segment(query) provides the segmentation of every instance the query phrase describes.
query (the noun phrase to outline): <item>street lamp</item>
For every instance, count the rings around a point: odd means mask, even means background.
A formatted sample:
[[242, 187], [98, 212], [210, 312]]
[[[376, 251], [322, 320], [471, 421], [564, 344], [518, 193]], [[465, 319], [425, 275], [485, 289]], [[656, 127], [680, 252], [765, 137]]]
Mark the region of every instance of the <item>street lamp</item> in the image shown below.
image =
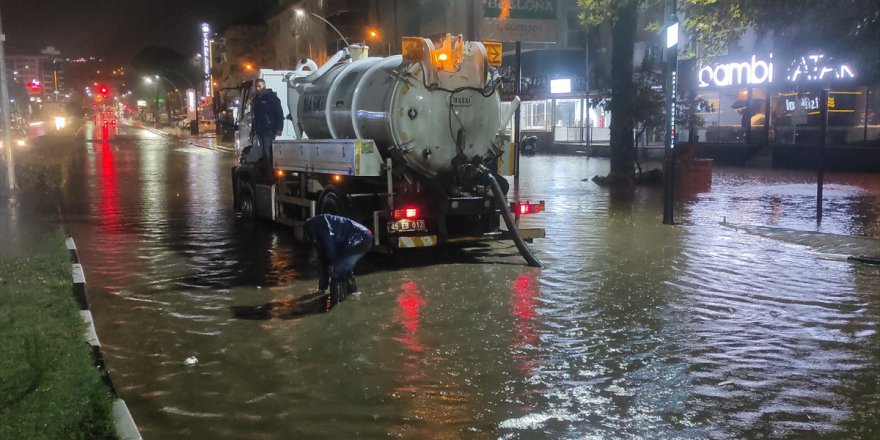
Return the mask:
[[381, 43], [383, 40], [381, 32], [375, 28], [367, 28], [366, 32], [367, 40], [371, 41], [377, 47], [381, 47], [383, 51], [386, 51], [386, 55], [390, 56], [391, 52], [390, 43], [386, 45]]
[[187, 77], [181, 73], [175, 70], [171, 69], [165, 69], [166, 72], [173, 73], [180, 77], [184, 79], [191, 89], [195, 90], [195, 123], [191, 123], [190, 127], [191, 131], [190, 134], [199, 134], [199, 109], [200, 105], [199, 90], [195, 88], [191, 80]]
[[151, 108], [153, 117], [154, 124], [158, 127], [158, 119], [156, 110], [158, 106], [158, 81], [154, 81], [154, 79], [150, 77], [143, 77], [143, 80], [148, 84], [152, 84], [154, 91], [154, 98], [152, 102]]
[[[350, 46], [347, 40], [339, 30], [331, 23], [323, 17], [319, 15], [312, 12], [307, 12], [312, 16], [322, 21], [332, 28], [342, 40], [348, 48]], [[306, 12], [302, 9], [295, 9], [295, 14], [299, 17], [305, 16]]]
[[[183, 105], [183, 98], [180, 92], [178, 87], [171, 81], [169, 79], [159, 75], [153, 75], [153, 78], [147, 77], [144, 78], [147, 83], [152, 83], [154, 78], [156, 81], [156, 88], [158, 85], [158, 80], [163, 80], [171, 86], [173, 91], [177, 94], [179, 100]], [[171, 108], [170, 104], [166, 104], [166, 110], [168, 114], [170, 123], [172, 119]], [[158, 89], [155, 94], [158, 96]], [[158, 119], [156, 122], [158, 126]], [[154, 115], [155, 118], [155, 112]]]
[[675, 115], [676, 111], [675, 103], [677, 80], [677, 65], [678, 36], [679, 26], [676, 14], [676, 0], [671, 0], [668, 18], [665, 30], [665, 38], [666, 44], [664, 69], [665, 81], [666, 127], [664, 141], [665, 162], [664, 167], [664, 188], [663, 217], [662, 224], [674, 225], [673, 215], [674, 193], [674, 154], [676, 131]]

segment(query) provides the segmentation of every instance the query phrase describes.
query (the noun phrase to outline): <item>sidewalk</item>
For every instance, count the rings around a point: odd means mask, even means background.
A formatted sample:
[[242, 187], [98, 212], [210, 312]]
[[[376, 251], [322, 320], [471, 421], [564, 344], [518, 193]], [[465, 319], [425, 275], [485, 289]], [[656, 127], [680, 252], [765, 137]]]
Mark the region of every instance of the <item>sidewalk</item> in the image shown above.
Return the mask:
[[191, 135], [189, 129], [184, 129], [173, 126], [168, 126], [159, 128], [151, 127], [138, 121], [126, 121], [125, 123], [132, 126], [143, 129], [162, 136], [175, 138], [190, 145], [207, 149], [220, 151], [226, 153], [234, 153], [235, 149], [234, 141], [225, 142], [219, 141], [214, 125], [201, 125], [199, 135]]

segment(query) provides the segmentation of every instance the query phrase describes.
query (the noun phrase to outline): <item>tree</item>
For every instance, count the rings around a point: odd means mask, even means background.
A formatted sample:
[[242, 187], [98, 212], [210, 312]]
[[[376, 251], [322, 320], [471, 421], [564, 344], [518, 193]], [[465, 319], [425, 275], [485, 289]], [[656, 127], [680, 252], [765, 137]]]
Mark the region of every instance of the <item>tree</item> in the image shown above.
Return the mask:
[[199, 78], [196, 68], [188, 58], [178, 52], [166, 47], [148, 47], [134, 55], [132, 62], [132, 66], [135, 72], [139, 76], [148, 76], [156, 74], [161, 75], [166, 77], [180, 89], [186, 89], [189, 85], [197, 82]]
[[872, 81], [880, 78], [880, 3], [876, 0], [802, 0], [795, 2], [784, 2], [776, 0], [754, 0], [752, 5], [753, 13], [749, 18], [759, 32], [766, 34], [772, 31], [775, 51], [785, 51], [794, 56], [817, 52], [845, 59], [860, 69], [859, 75], [866, 81]]
[[[611, 65], [611, 108], [612, 120], [610, 129], [611, 161], [610, 180], [628, 180], [632, 176], [635, 162], [633, 131], [638, 113], [634, 110], [648, 106], [657, 97], [650, 93], [635, 93], [646, 85], [639, 87], [634, 79], [633, 57], [640, 11], [654, 19], [654, 29], [663, 17], [664, 0], [577, 0], [581, 10], [580, 21], [587, 29], [610, 24], [612, 44]], [[740, 3], [746, 0], [683, 0], [683, 4], [699, 9], [702, 17], [714, 16], [712, 21], [693, 20], [684, 22], [684, 28], [697, 27], [706, 47], [718, 48], [741, 33], [747, 16], [741, 12]], [[637, 95], [648, 100], [642, 105], [636, 105]], [[643, 118], [651, 117], [643, 114]]]
[[[697, 51], [686, 55], [705, 59], [713, 57], [742, 35], [747, 26], [754, 26], [762, 36], [772, 32], [775, 44], [796, 54], [817, 51], [833, 54], [847, 54], [863, 69], [862, 76], [866, 78], [880, 78], [880, 6], [876, 0], [808, 0], [790, 1], [768, 0], [679, 0], [678, 10], [683, 33], [690, 36]], [[611, 67], [611, 167], [610, 180], [627, 179], [632, 175], [635, 155], [632, 133], [638, 114], [634, 110], [643, 106], [636, 104], [638, 95], [633, 66], [633, 48], [636, 40], [638, 12], [642, 11], [652, 22], [648, 28], [657, 32], [664, 17], [660, 11], [667, 5], [667, 0], [578, 0], [581, 24], [589, 30], [610, 24], [612, 42]]]

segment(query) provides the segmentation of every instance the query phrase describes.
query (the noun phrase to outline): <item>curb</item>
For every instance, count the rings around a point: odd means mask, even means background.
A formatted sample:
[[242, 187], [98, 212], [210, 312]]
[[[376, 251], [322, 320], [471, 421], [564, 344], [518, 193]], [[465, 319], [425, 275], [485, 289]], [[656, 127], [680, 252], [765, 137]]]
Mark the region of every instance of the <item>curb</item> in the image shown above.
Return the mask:
[[72, 261], [72, 276], [73, 280], [72, 293], [80, 309], [80, 316], [87, 325], [84, 338], [90, 347], [93, 361], [100, 373], [103, 381], [108, 387], [114, 398], [112, 406], [112, 415], [117, 436], [123, 440], [142, 440], [140, 433], [124, 401], [119, 396], [106, 368], [98, 337], [96, 333], [86, 294], [86, 284], [84, 272], [79, 260], [75, 243], [72, 237], [68, 237], [65, 242]]

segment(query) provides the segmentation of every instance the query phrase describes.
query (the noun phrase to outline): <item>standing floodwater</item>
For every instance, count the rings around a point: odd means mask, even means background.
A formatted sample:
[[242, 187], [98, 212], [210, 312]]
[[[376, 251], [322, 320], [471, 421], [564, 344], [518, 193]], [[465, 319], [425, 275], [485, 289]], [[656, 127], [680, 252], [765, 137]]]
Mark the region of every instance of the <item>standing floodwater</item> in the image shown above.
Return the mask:
[[546, 227], [548, 237], [530, 245], [547, 268], [527, 268], [512, 242], [387, 256], [369, 254], [358, 267], [360, 294], [327, 313], [293, 319], [235, 320], [230, 307], [258, 305], [305, 295], [317, 282], [309, 251], [286, 228], [236, 218], [231, 209], [229, 154], [184, 145], [139, 129], [123, 128], [116, 139], [70, 144], [81, 152], [67, 170], [70, 183], [61, 210], [65, 227], [75, 237], [86, 273], [92, 309], [111, 374], [145, 438], [587, 438], [712, 438], [829, 436], [875, 438], [880, 428], [880, 338], [880, 269], [836, 259], [838, 255], [880, 254], [880, 184], [876, 175], [828, 175], [824, 223], [815, 224], [815, 187], [810, 173], [716, 167], [711, 191], [684, 195], [676, 210], [677, 226], [661, 225], [661, 188], [605, 189], [585, 179], [608, 172], [608, 161], [574, 156], [524, 157], [521, 198], [546, 201], [547, 212], [523, 219], [523, 224]]

